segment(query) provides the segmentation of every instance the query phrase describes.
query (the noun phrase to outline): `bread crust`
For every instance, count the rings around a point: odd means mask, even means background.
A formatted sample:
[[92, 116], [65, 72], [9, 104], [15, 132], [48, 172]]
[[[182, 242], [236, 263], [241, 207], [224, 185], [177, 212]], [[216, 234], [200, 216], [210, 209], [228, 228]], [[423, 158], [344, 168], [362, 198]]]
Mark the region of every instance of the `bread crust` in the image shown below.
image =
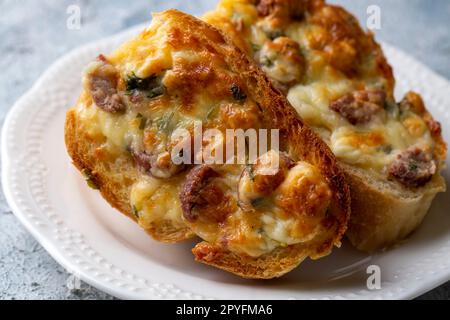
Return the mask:
[[194, 247], [192, 251], [196, 261], [206, 264], [237, 275], [243, 278], [250, 279], [270, 279], [280, 277], [296, 268], [302, 261], [308, 257], [305, 248], [299, 245], [283, 248], [279, 248], [268, 254], [262, 256], [257, 259], [252, 259], [251, 257], [235, 254], [231, 252], [222, 250], [222, 248], [210, 244], [206, 242], [201, 242]]
[[[307, 247], [300, 245], [280, 247], [272, 252], [258, 258], [233, 253], [215, 245], [203, 242], [195, 247], [193, 251], [197, 261], [220, 268], [246, 278], [268, 279], [280, 276], [290, 271], [302, 262], [307, 256], [316, 259], [329, 254], [334, 246], [340, 246], [350, 214], [350, 192], [343, 173], [329, 148], [312, 130], [305, 126], [286, 99], [272, 84], [262, 71], [219, 30], [193, 17], [175, 10], [169, 10], [156, 15], [166, 23], [173, 23], [188, 34], [195, 34], [207, 46], [215, 52], [222, 55], [232, 71], [240, 75], [247, 88], [252, 88], [247, 93], [264, 111], [265, 120], [274, 128], [280, 129], [280, 140], [284, 147], [295, 160], [306, 161], [316, 166], [329, 185], [332, 192], [331, 204], [327, 218], [328, 230], [315, 246]], [[103, 196], [111, 205], [136, 221], [129, 203], [130, 183], [124, 183], [123, 179], [115, 180], [112, 173], [119, 168], [110, 165], [108, 170], [104, 169], [105, 160], [99, 161], [95, 154], [95, 149], [101, 145], [92, 141], [77, 120], [76, 112], [73, 108], [67, 113], [66, 128], [66, 145], [75, 165], [81, 171], [88, 170]], [[187, 228], [176, 228], [168, 222], [147, 230], [155, 239], [168, 242], [180, 241], [192, 237], [192, 232]], [[120, 169], [129, 181], [133, 182], [138, 174], [131, 159], [123, 159], [123, 165]], [[186, 38], [172, 38], [172, 46], [185, 45]]]
[[428, 183], [426, 187], [415, 191], [409, 191], [401, 194], [376, 183], [368, 183], [368, 181], [373, 181], [373, 177], [359, 169], [340, 163], [344, 168], [351, 191], [352, 195], [352, 216], [349, 223], [349, 228], [346, 235], [351, 242], [357, 249], [367, 252], [372, 252], [392, 246], [412, 233], [421, 224], [429, 209], [437, 193], [445, 191], [445, 180], [440, 176], [435, 176], [432, 181]]

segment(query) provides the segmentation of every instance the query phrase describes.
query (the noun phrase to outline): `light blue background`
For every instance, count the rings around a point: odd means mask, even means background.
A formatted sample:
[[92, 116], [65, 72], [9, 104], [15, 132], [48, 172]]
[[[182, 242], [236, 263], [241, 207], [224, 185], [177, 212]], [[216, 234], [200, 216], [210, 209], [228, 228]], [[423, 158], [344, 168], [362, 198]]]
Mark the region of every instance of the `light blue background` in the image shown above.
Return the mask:
[[[215, 6], [216, 0], [77, 0], [0, 0], [0, 122], [2, 123], [7, 112], [14, 102], [33, 85], [37, 79], [50, 65], [57, 58], [80, 45], [118, 32], [136, 24], [148, 21], [151, 11], [158, 11], [174, 7], [198, 15]], [[81, 290], [70, 292], [66, 286], [68, 275], [23, 228], [12, 214], [0, 192], [0, 299], [112, 299], [107, 295], [83, 283]], [[450, 78], [450, 0], [334, 0], [329, 2], [341, 4], [359, 17], [360, 21], [366, 21], [366, 10], [369, 5], [375, 4], [381, 7], [382, 27], [376, 34], [378, 39], [391, 43], [407, 52], [446, 78]], [[82, 30], [67, 30], [66, 25], [67, 16], [66, 9], [73, 4], [80, 5], [82, 16]], [[433, 298], [450, 299], [450, 282], [422, 297], [426, 299]]]

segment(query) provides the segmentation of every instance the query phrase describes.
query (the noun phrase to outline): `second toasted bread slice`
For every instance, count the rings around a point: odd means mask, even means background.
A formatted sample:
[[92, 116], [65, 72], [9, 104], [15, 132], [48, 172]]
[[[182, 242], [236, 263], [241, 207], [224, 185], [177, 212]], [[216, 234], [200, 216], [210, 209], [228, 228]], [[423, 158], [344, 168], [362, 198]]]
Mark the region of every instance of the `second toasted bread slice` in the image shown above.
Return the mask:
[[354, 17], [341, 7], [330, 5], [323, 0], [222, 0], [214, 11], [205, 15], [204, 20], [218, 27], [231, 36], [236, 44], [256, 62], [276, 86], [283, 92], [305, 122], [318, 133], [331, 148], [345, 172], [351, 188], [352, 200], [352, 214], [347, 235], [354, 246], [365, 251], [373, 251], [391, 246], [407, 236], [419, 226], [428, 211], [435, 196], [446, 188], [441, 172], [446, 158], [446, 145], [442, 138], [440, 125], [426, 109], [420, 95], [409, 92], [402, 101], [397, 103], [394, 99], [394, 79], [392, 70], [387, 61], [380, 46], [375, 42], [373, 34], [364, 32]]

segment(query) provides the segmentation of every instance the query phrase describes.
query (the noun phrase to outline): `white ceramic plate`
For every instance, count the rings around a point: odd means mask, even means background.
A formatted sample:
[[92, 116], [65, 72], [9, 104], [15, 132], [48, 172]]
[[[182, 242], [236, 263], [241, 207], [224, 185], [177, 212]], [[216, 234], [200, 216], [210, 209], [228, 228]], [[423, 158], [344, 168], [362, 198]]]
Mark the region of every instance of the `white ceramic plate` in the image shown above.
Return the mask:
[[[58, 61], [49, 69], [29, 92], [14, 105], [5, 122], [2, 139], [3, 185], [6, 198], [17, 217], [54, 258], [62, 265], [88, 283], [119, 298], [132, 299], [169, 299], [173, 298], [196, 299], [206, 298], [235, 299], [403, 299], [416, 297], [450, 279], [450, 202], [448, 193], [439, 195], [423, 225], [411, 238], [390, 251], [371, 256], [355, 251], [347, 243], [328, 257], [315, 262], [307, 261], [299, 268], [281, 279], [270, 281], [248, 281], [194, 262], [190, 250], [195, 242], [173, 245], [166, 245], [153, 241], [135, 224], [109, 206], [96, 191], [89, 189], [80, 174], [73, 167], [64, 147], [63, 132], [65, 112], [75, 101], [81, 89], [80, 79], [83, 67], [100, 53], [108, 53], [143, 27], [140, 27], [78, 49]], [[442, 123], [446, 140], [450, 141], [449, 131], [450, 83], [395, 48], [386, 45], [385, 50], [396, 71], [399, 97], [406, 87], [422, 93], [431, 111]], [[370, 265], [379, 265], [382, 277], [381, 290], [368, 290], [366, 268]], [[444, 175], [449, 182], [449, 171]]]

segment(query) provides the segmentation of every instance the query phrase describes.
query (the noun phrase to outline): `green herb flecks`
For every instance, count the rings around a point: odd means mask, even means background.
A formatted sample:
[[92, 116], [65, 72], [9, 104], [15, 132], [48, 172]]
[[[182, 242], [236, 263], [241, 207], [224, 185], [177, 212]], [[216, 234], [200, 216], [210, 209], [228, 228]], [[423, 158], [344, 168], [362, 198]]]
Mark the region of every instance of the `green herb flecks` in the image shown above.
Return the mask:
[[251, 44], [251, 45], [254, 52], [260, 51], [262, 48], [262, 46], [258, 44], [254, 43]]
[[401, 111], [398, 104], [394, 102], [390, 101], [386, 101], [384, 105], [384, 109], [395, 119], [398, 119], [401, 114]]
[[390, 145], [383, 145], [379, 147], [376, 149], [380, 152], [382, 152], [386, 154], [391, 154], [393, 150], [393, 147]]
[[174, 110], [170, 112], [166, 113], [162, 118], [158, 119], [157, 126], [160, 131], [167, 132], [167, 131], [169, 128], [172, 120], [175, 114]]
[[148, 92], [147, 97], [151, 99], [158, 97], [163, 95], [165, 91], [165, 87], [161, 84], [160, 85], [153, 88]]
[[260, 63], [262, 66], [270, 68], [271, 67], [274, 65], [274, 61], [267, 56], [262, 56], [260, 60]]
[[264, 206], [265, 204], [266, 203], [264, 198], [258, 198], [251, 201], [251, 203], [252, 207], [256, 208], [260, 208]]
[[236, 84], [233, 84], [230, 89], [230, 90], [232, 94], [234, 99], [241, 102], [247, 99], [247, 97], [246, 93], [242, 90], [243, 89]]
[[126, 79], [126, 84], [127, 94], [130, 95], [135, 91], [139, 91], [145, 94], [147, 98], [152, 99], [163, 95], [165, 91], [165, 86], [161, 82], [161, 78], [155, 75], [151, 76], [147, 78], [140, 78], [133, 73]]
[[84, 169], [82, 172], [84, 176], [85, 180], [87, 184], [90, 188], [95, 190], [99, 190], [99, 188], [95, 181], [94, 177], [92, 173], [89, 169]]
[[417, 171], [418, 167], [418, 164], [415, 162], [410, 162], [409, 165], [409, 170], [412, 171]]
[[138, 113], [136, 117], [139, 121], [139, 128], [140, 130], [144, 130], [146, 127], [149, 119], [145, 118], [142, 114]]
[[157, 77], [156, 76], [152, 76], [147, 78], [142, 78], [138, 77], [133, 71], [128, 77], [126, 81], [126, 85], [127, 91], [139, 90], [143, 91], [147, 89], [149, 86], [151, 82], [155, 81]]
[[271, 40], [275, 40], [275, 39], [280, 37], [283, 36], [283, 32], [284, 31], [275, 29], [276, 30], [265, 30], [265, 33], [267, 37]]
[[206, 119], [211, 119], [215, 114], [217, 110], [217, 106], [212, 106], [214, 107], [211, 107], [206, 116]]
[[133, 215], [139, 220], [140, 218], [139, 211], [136, 206], [133, 205], [132, 208]]

